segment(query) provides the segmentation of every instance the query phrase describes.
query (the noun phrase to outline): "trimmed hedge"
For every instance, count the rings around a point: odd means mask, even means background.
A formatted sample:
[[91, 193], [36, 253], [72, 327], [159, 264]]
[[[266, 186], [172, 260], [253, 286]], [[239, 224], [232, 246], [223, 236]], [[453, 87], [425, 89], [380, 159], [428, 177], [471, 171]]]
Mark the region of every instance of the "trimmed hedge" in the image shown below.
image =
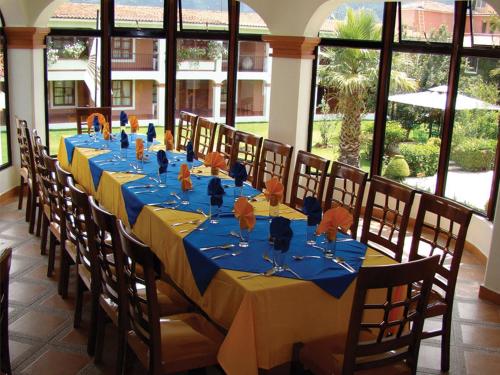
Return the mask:
[[484, 171], [493, 169], [496, 147], [496, 140], [473, 138], [469, 138], [452, 148], [452, 151], [450, 156], [453, 161], [464, 170], [471, 171]]
[[426, 176], [432, 176], [437, 172], [440, 148], [432, 143], [428, 144], [402, 143], [400, 146], [400, 152], [404, 157], [410, 168], [410, 176], [417, 176], [421, 177]]
[[408, 164], [402, 155], [396, 155], [391, 158], [384, 172], [384, 176], [397, 181], [402, 181], [406, 177], [410, 176], [410, 170]]

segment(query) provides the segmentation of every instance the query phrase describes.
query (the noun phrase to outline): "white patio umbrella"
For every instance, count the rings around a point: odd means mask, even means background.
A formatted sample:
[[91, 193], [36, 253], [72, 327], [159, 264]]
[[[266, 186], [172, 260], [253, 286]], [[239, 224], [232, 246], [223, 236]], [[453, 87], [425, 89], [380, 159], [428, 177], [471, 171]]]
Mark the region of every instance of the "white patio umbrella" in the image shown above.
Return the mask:
[[[404, 94], [392, 95], [388, 97], [389, 101], [406, 104], [443, 110], [445, 109], [447, 92], [448, 87], [446, 85], [442, 85], [421, 92]], [[457, 96], [455, 110], [469, 110], [473, 109], [488, 110], [500, 110], [500, 106], [494, 105], [475, 98], [472, 98], [459, 93]]]

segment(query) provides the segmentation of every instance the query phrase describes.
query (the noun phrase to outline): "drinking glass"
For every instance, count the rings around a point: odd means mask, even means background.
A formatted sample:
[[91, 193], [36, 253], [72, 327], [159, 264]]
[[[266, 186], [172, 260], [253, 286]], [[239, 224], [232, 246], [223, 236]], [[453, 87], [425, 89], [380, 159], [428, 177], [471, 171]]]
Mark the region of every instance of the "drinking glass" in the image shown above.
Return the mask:
[[317, 234], [316, 236], [317, 225], [307, 225], [306, 237], [306, 241], [307, 245], [316, 245], [316, 240]]
[[219, 218], [220, 208], [218, 205], [214, 205], [210, 204], [209, 207], [209, 211], [210, 223], [213, 224], [218, 224], [219, 222]]
[[273, 248], [273, 268], [275, 272], [283, 272], [285, 269], [285, 264], [286, 252], [280, 251], [282, 250], [277, 250]]
[[234, 198], [235, 202], [240, 196], [241, 198], [242, 194], [243, 186], [235, 186], [233, 190]]
[[142, 172], [144, 168], [144, 158], [142, 158], [137, 160], [137, 166], [136, 171], [138, 172]]
[[184, 205], [189, 205], [189, 190], [183, 190], [181, 193], [181, 204]]
[[167, 174], [166, 172], [162, 173], [158, 172], [158, 179], [159, 185], [157, 185], [161, 188], [163, 188], [167, 186], [166, 184]]
[[127, 150], [129, 149], [125, 148], [121, 148], [120, 151], [120, 158], [122, 161], [126, 161], [127, 159]]
[[250, 236], [250, 230], [246, 228], [244, 229], [240, 227], [240, 240], [238, 246], [242, 248], [246, 248], [249, 246]]

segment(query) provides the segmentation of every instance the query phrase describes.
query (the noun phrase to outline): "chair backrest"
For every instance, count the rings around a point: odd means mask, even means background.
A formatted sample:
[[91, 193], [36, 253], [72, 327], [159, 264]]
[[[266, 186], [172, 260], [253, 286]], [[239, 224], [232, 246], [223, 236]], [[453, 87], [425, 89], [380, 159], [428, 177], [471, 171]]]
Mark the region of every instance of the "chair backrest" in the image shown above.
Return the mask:
[[426, 193], [422, 193], [418, 212], [414, 227], [409, 259], [414, 260], [438, 254], [440, 259], [434, 284], [434, 288], [445, 298], [451, 310], [456, 282], [469, 224], [472, 216], [471, 210], [453, 201]]
[[340, 162], [333, 161], [325, 199], [325, 211], [333, 207], [341, 206], [347, 209], [353, 215], [353, 223], [350, 229], [351, 236], [355, 239], [357, 235], [357, 231], [367, 178], [368, 174], [362, 170]]
[[47, 151], [44, 147], [41, 151], [42, 158], [46, 170], [45, 174], [40, 176], [45, 194], [47, 194], [48, 202], [50, 206], [50, 216], [49, 220], [52, 222], [61, 224], [61, 209], [59, 205], [59, 197], [57, 185], [56, 168], [57, 163], [58, 163], [57, 159], [52, 157], [47, 154]]
[[283, 183], [285, 192], [286, 192], [290, 169], [293, 146], [279, 142], [273, 141], [266, 138], [263, 142], [258, 171], [258, 175], [256, 183], [256, 188], [260, 190], [264, 188], [266, 181], [274, 177], [276, 177]]
[[27, 141], [25, 137], [26, 132], [25, 132], [24, 128], [27, 127], [27, 122], [16, 117], [16, 131], [20, 154], [20, 161], [21, 167], [29, 169], [29, 147]]
[[237, 162], [241, 163], [246, 167], [248, 176], [247, 180], [254, 186], [257, 180], [258, 167], [263, 138], [256, 135], [240, 131], [236, 131], [234, 136], [230, 159], [228, 167], [230, 169], [233, 164]]
[[20, 124], [21, 125], [24, 136], [23, 142], [26, 144], [28, 153], [26, 153], [28, 165], [28, 174], [30, 182], [36, 190], [36, 176], [35, 153], [35, 148], [34, 144], [31, 130], [25, 121]]
[[197, 122], [198, 120], [198, 116], [189, 112], [181, 111], [179, 115], [179, 124], [177, 128], [177, 143], [176, 147], [177, 151], [186, 150], [186, 147], [189, 141], [194, 141], [194, 137], [196, 133]]
[[[11, 265], [12, 251], [11, 247], [6, 249], [0, 250], [0, 328], [7, 327], [7, 323], [4, 323], [4, 319], [7, 319], [8, 315], [8, 308], [9, 276], [10, 269]], [[0, 335], [2, 336], [8, 333], [1, 330]]]
[[[74, 179], [73, 178], [72, 174], [68, 172], [61, 167], [59, 163], [56, 163], [56, 179], [57, 185], [58, 203], [60, 211], [61, 223], [60, 229], [61, 231], [61, 241], [63, 241], [67, 238], [68, 226], [73, 227], [75, 218], [74, 219], [73, 213], [74, 213], [71, 201], [71, 197], [69, 187], [69, 181]], [[73, 240], [72, 242], [76, 244]]]
[[[357, 280], [346, 342], [342, 374], [352, 374], [360, 370], [367, 370], [404, 361], [415, 374], [417, 364], [420, 341], [428, 299], [439, 257], [431, 257], [421, 260], [400, 264], [361, 268]], [[374, 289], [378, 289], [377, 293], [385, 292], [385, 299], [375, 302], [366, 296]], [[417, 290], [416, 283], [422, 286]]]
[[97, 288], [99, 281], [97, 269], [97, 254], [90, 246], [91, 239], [95, 238], [95, 231], [89, 202], [87, 193], [76, 187], [73, 181], [69, 181], [69, 187], [72, 200], [75, 221], [74, 230], [74, 236], [77, 242], [77, 254], [78, 266], [87, 270], [91, 277], [92, 286]]
[[372, 245], [375, 244], [375, 249], [382, 251], [397, 261], [401, 261], [402, 259], [405, 238], [412, 205], [414, 200], [415, 191], [405, 186], [390, 180], [377, 176], [373, 176], [370, 183], [370, 188], [364, 215], [361, 238], [361, 242]]
[[311, 153], [300, 150], [297, 155], [293, 177], [292, 184], [293, 187], [290, 200], [290, 206], [294, 208], [301, 208], [303, 204], [303, 200], [308, 196], [316, 197], [320, 202], [322, 201], [326, 178], [327, 173], [330, 161]]
[[204, 118], [200, 117], [198, 119], [196, 133], [194, 139], [194, 147], [195, 157], [198, 159], [204, 159], [208, 153], [213, 151], [215, 140], [215, 135], [217, 124]]
[[116, 216], [100, 207], [92, 196], [88, 197], [89, 202], [92, 214], [93, 224], [93, 232], [94, 236], [89, 243], [91, 250], [97, 254], [97, 258], [100, 288], [100, 292], [102, 296], [117, 305], [119, 309], [119, 318], [122, 324], [126, 324], [127, 320], [126, 299], [126, 291], [123, 277], [123, 253], [121, 249], [121, 244], [117, 227], [117, 220]]
[[[125, 286], [127, 291], [128, 313], [129, 324], [136, 334], [149, 348], [149, 352], [150, 364], [149, 371], [154, 374], [153, 369], [158, 368], [161, 361], [161, 337], [159, 317], [159, 308], [156, 289], [156, 280], [157, 274], [155, 268], [155, 264], [158, 260], [148, 247], [134, 238], [129, 234], [119, 219], [117, 225], [122, 250], [124, 255], [124, 263], [123, 267]], [[146, 298], [138, 290], [145, 287], [146, 293]], [[142, 269], [141, 275], [138, 272], [138, 265]]]
[[77, 133], [82, 135], [82, 123], [87, 120], [88, 116], [94, 113], [99, 113], [103, 115], [108, 123], [110, 127], [110, 132], [112, 127], [112, 112], [111, 107], [77, 107], [75, 111], [76, 111]]
[[227, 165], [229, 166], [231, 157], [234, 136], [236, 132], [235, 128], [224, 124], [218, 124], [218, 130], [217, 141], [215, 151], [223, 155]]

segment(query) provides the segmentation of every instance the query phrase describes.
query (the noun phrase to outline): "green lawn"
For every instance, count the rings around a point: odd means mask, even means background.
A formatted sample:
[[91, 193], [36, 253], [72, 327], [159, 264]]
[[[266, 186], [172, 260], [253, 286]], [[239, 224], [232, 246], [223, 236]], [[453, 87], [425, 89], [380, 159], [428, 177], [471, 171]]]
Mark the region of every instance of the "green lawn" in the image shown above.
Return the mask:
[[3, 164], [8, 162], [8, 150], [7, 139], [7, 135], [5, 130], [2, 130], [0, 135], [1, 139], [1, 151], [2, 149], [1, 156], [0, 165], [4, 165]]

